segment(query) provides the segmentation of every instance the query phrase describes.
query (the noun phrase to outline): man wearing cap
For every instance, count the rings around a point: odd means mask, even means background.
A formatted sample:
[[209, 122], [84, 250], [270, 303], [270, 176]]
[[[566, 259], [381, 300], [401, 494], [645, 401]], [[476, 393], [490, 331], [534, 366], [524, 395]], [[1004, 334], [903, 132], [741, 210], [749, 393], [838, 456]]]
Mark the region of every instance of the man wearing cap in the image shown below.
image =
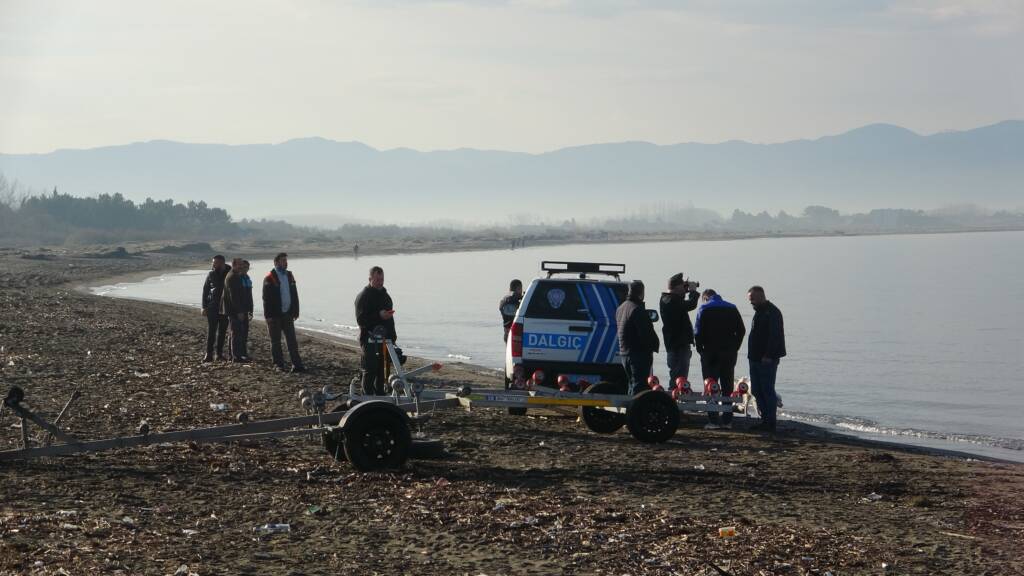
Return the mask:
[[644, 284], [637, 279], [629, 284], [627, 298], [617, 309], [615, 315], [618, 334], [619, 350], [625, 370], [630, 392], [635, 394], [647, 389], [647, 380], [651, 373], [653, 362], [653, 354], [659, 350], [660, 342], [653, 327], [653, 323], [647, 313], [644, 302]]
[[663, 334], [670, 379], [669, 386], [674, 386], [677, 378], [681, 376], [688, 378], [689, 369], [692, 355], [691, 347], [694, 342], [693, 327], [688, 313], [698, 306], [699, 294], [695, 289], [696, 283], [685, 280], [682, 272], [669, 277], [667, 291], [662, 294], [660, 305], [661, 318], [663, 325]]

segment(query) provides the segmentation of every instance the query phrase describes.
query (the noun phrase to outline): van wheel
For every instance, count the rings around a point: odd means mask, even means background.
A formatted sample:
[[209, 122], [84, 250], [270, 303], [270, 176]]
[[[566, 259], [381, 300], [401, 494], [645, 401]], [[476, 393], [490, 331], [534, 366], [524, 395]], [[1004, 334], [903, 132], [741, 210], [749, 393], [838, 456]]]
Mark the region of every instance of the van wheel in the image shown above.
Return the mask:
[[[620, 413], [608, 411], [597, 407], [581, 406], [581, 417], [588, 428], [595, 433], [608, 434], [616, 432], [626, 424], [626, 416]], [[625, 394], [625, 386], [618, 383], [601, 381], [589, 387], [583, 394]]]
[[675, 433], [679, 425], [679, 408], [667, 393], [659, 390], [646, 390], [634, 395], [632, 403], [626, 413], [626, 423], [630, 432], [637, 440], [647, 443], [663, 443], [670, 439]]
[[515, 407], [509, 407], [507, 410], [509, 415], [518, 416], [525, 416], [527, 413], [527, 408]]

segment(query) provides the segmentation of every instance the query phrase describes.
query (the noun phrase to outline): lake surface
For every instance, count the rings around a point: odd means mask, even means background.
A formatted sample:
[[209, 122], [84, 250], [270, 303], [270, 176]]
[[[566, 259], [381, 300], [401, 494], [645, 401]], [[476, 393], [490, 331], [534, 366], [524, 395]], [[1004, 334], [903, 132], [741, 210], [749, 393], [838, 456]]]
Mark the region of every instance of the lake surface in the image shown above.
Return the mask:
[[[825, 425], [868, 437], [945, 448], [1024, 461], [1024, 427], [1019, 416], [1024, 403], [1024, 254], [1024, 232], [772, 239], [561, 246], [473, 252], [289, 260], [301, 292], [301, 327], [352, 337], [356, 335], [353, 302], [372, 265], [382, 265], [395, 306], [399, 342], [407, 354], [442, 360], [456, 359], [498, 369], [503, 365], [502, 327], [496, 305], [513, 277], [528, 282], [538, 275], [541, 260], [624, 262], [628, 279], [641, 279], [648, 285], [648, 308], [657, 308], [657, 295], [673, 272], [682, 272], [737, 304], [748, 327], [753, 312], [744, 299], [748, 286], [759, 283], [784, 314], [788, 354], [779, 368], [778, 389], [783, 398], [782, 417]], [[205, 270], [171, 272], [137, 283], [93, 288], [99, 294], [197, 306]], [[257, 299], [261, 278], [271, 267], [270, 261], [253, 261], [252, 271]], [[655, 358], [656, 373], [665, 381], [667, 374], [663, 354]], [[744, 345], [736, 376], [747, 375]], [[699, 364], [695, 358], [689, 377], [699, 380]], [[196, 330], [205, 331], [205, 324], [197, 318]]]

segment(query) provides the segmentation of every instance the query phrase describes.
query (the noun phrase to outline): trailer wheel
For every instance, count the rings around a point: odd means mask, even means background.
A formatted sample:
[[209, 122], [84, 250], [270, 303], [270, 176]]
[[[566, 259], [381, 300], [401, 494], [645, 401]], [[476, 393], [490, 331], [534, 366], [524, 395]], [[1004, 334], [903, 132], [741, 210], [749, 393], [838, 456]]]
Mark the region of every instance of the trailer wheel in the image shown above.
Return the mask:
[[[581, 406], [581, 416], [588, 429], [598, 434], [608, 434], [616, 432], [626, 424], [626, 416], [620, 413], [608, 411], [597, 407]], [[625, 393], [625, 387], [615, 382], [602, 381], [588, 387], [583, 394], [621, 394]]]
[[347, 460], [343, 446], [343, 433], [339, 427], [333, 427], [323, 432], [322, 437], [324, 448], [335, 460], [342, 461]]
[[392, 406], [376, 406], [371, 402], [362, 404], [363, 410], [352, 409], [342, 421], [344, 452], [350, 463], [359, 471], [370, 471], [401, 468], [408, 458], [411, 442], [411, 435], [406, 415]]
[[632, 403], [626, 413], [626, 423], [630, 432], [637, 440], [647, 443], [663, 443], [674, 435], [679, 425], [679, 408], [667, 393], [656, 390], [646, 390], [634, 395]]
[[507, 411], [509, 415], [518, 416], [525, 416], [527, 413], [527, 408], [521, 407], [508, 407]]
[[414, 439], [411, 444], [410, 451], [410, 458], [415, 459], [438, 459], [443, 458], [446, 454], [444, 443], [438, 439]]

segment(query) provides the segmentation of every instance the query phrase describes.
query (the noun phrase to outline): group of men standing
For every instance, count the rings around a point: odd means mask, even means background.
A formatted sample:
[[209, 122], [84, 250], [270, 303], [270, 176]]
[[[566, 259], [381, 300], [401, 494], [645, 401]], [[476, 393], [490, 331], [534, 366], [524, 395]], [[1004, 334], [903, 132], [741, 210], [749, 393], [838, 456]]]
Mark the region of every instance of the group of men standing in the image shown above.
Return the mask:
[[[202, 313], [208, 320], [205, 362], [230, 360], [239, 363], [251, 362], [248, 350], [249, 325], [253, 317], [254, 305], [252, 292], [253, 284], [248, 274], [250, 263], [242, 258], [234, 258], [231, 265], [226, 264], [224, 256], [218, 254], [212, 258], [211, 269], [204, 282], [202, 294]], [[291, 363], [290, 372], [300, 373], [305, 371], [298, 349], [294, 324], [299, 315], [299, 296], [294, 276], [288, 269], [287, 253], [279, 253], [274, 260], [274, 268], [264, 276], [262, 291], [263, 312], [270, 336], [273, 362], [277, 370], [286, 371], [281, 343], [282, 334], [287, 344]], [[223, 352], [228, 339], [228, 356]]]
[[[221, 254], [212, 258], [211, 269], [204, 280], [202, 296], [202, 313], [208, 320], [205, 362], [217, 360], [250, 363], [248, 348], [249, 325], [253, 317], [252, 281], [248, 276], [249, 262], [236, 257], [229, 266]], [[264, 277], [262, 289], [263, 312], [271, 342], [272, 361], [278, 370], [300, 373], [306, 370], [299, 354], [294, 322], [299, 318], [299, 297], [295, 277], [288, 267], [287, 253], [278, 253], [274, 260], [274, 267]], [[392, 299], [384, 286], [384, 272], [380, 266], [370, 268], [368, 283], [355, 300], [356, 319], [360, 329], [359, 342], [362, 352], [362, 386], [366, 394], [385, 394], [385, 382], [379, 369], [382, 358], [379, 341], [385, 337], [393, 342], [397, 339]], [[286, 367], [281, 341], [282, 335], [287, 345], [291, 364], [290, 370]]]
[[[681, 273], [669, 278], [667, 291], [662, 294], [660, 307], [667, 362], [672, 384], [679, 376], [688, 377], [693, 345], [700, 356], [703, 379], [713, 378], [720, 384], [722, 395], [728, 396], [733, 392], [735, 363], [745, 335], [752, 393], [756, 399], [761, 422], [753, 428], [772, 434], [776, 431], [776, 403], [775, 380], [780, 359], [786, 355], [783, 320], [780, 310], [766, 298], [763, 287], [754, 285], [748, 290], [747, 297], [755, 312], [748, 335], [738, 310], [734, 304], [726, 301], [713, 289], [707, 289], [698, 295], [697, 284], [686, 281]], [[632, 394], [646, 389], [653, 364], [653, 354], [659, 351], [660, 343], [644, 304], [644, 284], [638, 280], [629, 284], [627, 298], [616, 311], [620, 353]], [[731, 428], [731, 412], [709, 412], [708, 429]], [[697, 308], [696, 320], [691, 324], [689, 312]]]

